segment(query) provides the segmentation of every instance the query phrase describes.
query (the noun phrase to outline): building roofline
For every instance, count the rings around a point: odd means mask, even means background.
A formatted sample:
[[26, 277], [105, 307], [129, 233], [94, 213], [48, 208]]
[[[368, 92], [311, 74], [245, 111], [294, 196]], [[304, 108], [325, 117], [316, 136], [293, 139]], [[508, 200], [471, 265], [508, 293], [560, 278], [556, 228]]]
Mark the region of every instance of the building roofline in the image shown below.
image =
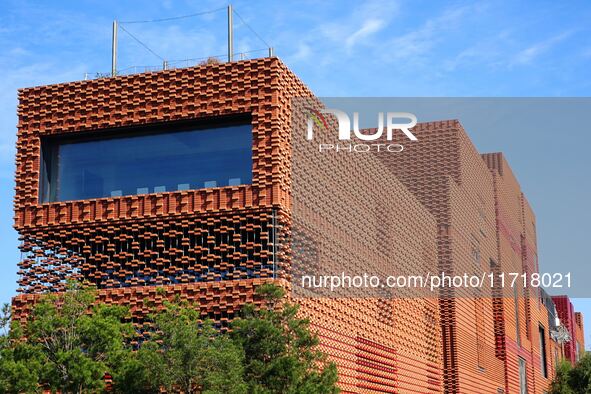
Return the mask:
[[18, 88], [17, 91], [19, 95], [45, 88], [52, 88], [73, 85], [80, 85], [104, 82], [110, 82], [114, 80], [124, 81], [125, 80], [141, 77], [176, 73], [174, 72], [184, 71], [192, 69], [211, 68], [223, 66], [236, 66], [245, 65], [249, 63], [258, 63], [266, 61], [270, 59], [277, 62], [288, 70], [290, 69], [283, 63], [279, 57], [275, 56], [271, 57], [263, 57], [251, 59], [231, 61], [207, 64], [202, 64], [186, 67], [177, 67], [164, 70], [158, 70], [122, 75], [110, 76], [106, 76], [98, 78], [77, 80], [40, 85]]

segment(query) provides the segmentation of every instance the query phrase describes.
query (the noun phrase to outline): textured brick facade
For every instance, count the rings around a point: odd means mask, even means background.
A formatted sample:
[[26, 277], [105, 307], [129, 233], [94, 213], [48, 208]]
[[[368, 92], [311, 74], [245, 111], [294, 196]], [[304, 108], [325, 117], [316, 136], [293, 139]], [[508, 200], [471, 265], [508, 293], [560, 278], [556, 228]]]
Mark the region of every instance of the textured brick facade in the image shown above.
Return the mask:
[[575, 312], [574, 307], [568, 296], [557, 296], [552, 297], [557, 309], [558, 316], [570, 335], [571, 340], [563, 345], [564, 358], [572, 364], [576, 363], [585, 351], [583, 318], [581, 312]]
[[[418, 124], [412, 131], [419, 140], [406, 144], [402, 154], [382, 156], [393, 172], [405, 185], [430, 211], [437, 220], [439, 230], [437, 242], [439, 261], [439, 270], [452, 274], [475, 273], [490, 270], [491, 261], [497, 261], [495, 207], [492, 179], [490, 172], [459, 123], [455, 120]], [[495, 393], [504, 387], [503, 363], [498, 354], [493, 300], [488, 292], [481, 295], [464, 288], [449, 291], [440, 301], [441, 324], [445, 363], [444, 376], [446, 393], [478, 392]]]
[[[19, 92], [19, 110], [15, 210], [15, 226], [21, 235], [24, 258], [20, 264], [19, 295], [13, 301], [16, 316], [25, 317], [38, 293], [49, 291], [63, 291], [67, 277], [85, 278], [99, 287], [101, 301], [130, 304], [134, 321], [139, 321], [147, 311], [143, 299], [151, 299], [157, 304], [178, 294], [199, 304], [202, 311], [224, 328], [243, 304], [255, 300], [254, 289], [265, 281], [273, 281], [289, 288], [290, 269], [289, 236], [291, 224], [290, 205], [290, 97], [311, 96], [311, 92], [276, 58], [254, 60], [24, 89]], [[129, 127], [245, 114], [250, 115], [253, 135], [253, 181], [250, 185], [51, 203], [39, 203], [42, 139], [51, 135], [82, 135], [86, 132], [116, 132]], [[425, 299], [410, 300], [312, 299], [296, 299], [321, 339], [321, 347], [338, 366], [340, 385], [344, 392], [442, 392], [442, 366], [437, 301]], [[400, 185], [401, 189], [425, 218], [424, 224], [409, 225], [424, 233], [426, 243], [433, 244], [436, 228], [428, 212]]]
[[575, 337], [574, 335], [575, 343], [575, 349], [579, 360], [583, 356], [585, 351], [585, 340], [584, 329], [583, 316], [581, 312], [575, 312]]
[[[375, 178], [376, 162], [342, 163], [336, 156], [325, 156], [326, 163], [302, 162], [316, 184], [302, 185], [292, 175], [292, 97], [313, 97], [312, 92], [276, 57], [22, 89], [19, 93], [15, 212], [15, 226], [21, 237], [24, 257], [19, 264], [19, 293], [13, 301], [16, 316], [26, 316], [39, 292], [63, 291], [67, 278], [83, 278], [99, 286], [101, 301], [129, 304], [135, 322], [147, 313], [145, 298], [158, 304], [179, 294], [193, 301], [223, 329], [246, 302], [259, 302], [253, 292], [262, 282], [275, 282], [289, 289], [293, 272], [291, 243], [296, 217], [335, 244], [324, 242], [324, 253], [336, 255], [351, 269], [360, 256], [340, 256], [339, 245], [356, 238], [361, 245], [391, 252], [393, 265], [410, 271], [418, 267], [459, 274], [495, 271], [535, 273], [538, 269], [534, 214], [501, 154], [480, 155], [457, 120], [419, 124], [413, 131], [420, 141], [406, 144], [403, 154], [380, 156], [381, 164], [391, 169]], [[344, 392], [457, 393], [519, 393], [518, 356], [526, 360], [528, 393], [543, 393], [549, 381], [541, 375], [539, 325], [545, 327], [549, 378], [552, 374], [557, 346], [549, 337], [548, 312], [537, 296], [524, 288], [519, 296], [485, 289], [478, 293], [464, 288], [447, 292], [440, 298], [322, 298], [294, 296], [320, 337], [320, 347], [338, 365], [339, 385]], [[41, 141], [48, 136], [116, 132], [137, 126], [226, 117], [248, 114], [252, 128], [252, 184], [247, 185], [40, 204]], [[293, 213], [309, 190], [330, 186], [322, 197], [308, 203], [325, 210], [338, 209], [337, 197], [351, 202], [354, 213], [362, 210], [369, 195], [374, 205], [369, 218], [356, 218], [330, 229], [310, 211]], [[581, 315], [571, 317], [573, 338], [584, 346]], [[341, 180], [358, 179], [358, 184], [334, 183], [335, 174], [327, 174], [327, 168], [341, 174]], [[388, 272], [376, 255], [373, 268]]]
[[[456, 274], [485, 272], [500, 273], [539, 273], [535, 221], [535, 216], [517, 181], [502, 154], [479, 154], [458, 121], [441, 121], [419, 124], [412, 130], [419, 140], [406, 144], [403, 154], [381, 156], [392, 171], [417, 197], [437, 219], [439, 229], [438, 244], [439, 270]], [[476, 293], [470, 294], [467, 289], [455, 289], [443, 294], [440, 300], [440, 317], [443, 343], [445, 391], [451, 393], [503, 392], [520, 393], [520, 358], [525, 365], [524, 379], [529, 393], [545, 393], [556, 366], [556, 360], [562, 358], [555, 350], [561, 347], [551, 339], [548, 310], [542, 302], [537, 289], [507, 286], [503, 289], [489, 289], [480, 296]], [[545, 358], [540, 357], [545, 346]]]
[[[351, 276], [368, 274], [381, 276], [435, 272], [437, 268], [437, 252], [435, 247], [437, 228], [435, 219], [413, 194], [373, 155], [350, 155], [318, 154], [317, 143], [337, 134], [336, 124], [330, 122], [328, 129], [318, 133], [313, 143], [302, 140], [306, 124], [303, 108], [313, 105], [312, 100], [294, 100], [292, 146], [291, 212], [292, 216], [291, 236], [294, 245], [292, 257], [293, 292], [305, 310], [313, 308], [312, 322], [321, 332], [323, 350], [336, 360], [344, 360], [339, 366], [339, 375], [347, 378], [344, 391], [357, 391], [352, 385], [358, 380], [358, 389], [380, 392], [442, 392], [443, 382], [438, 301], [407, 290], [398, 295], [383, 289], [374, 290], [364, 287], [357, 289], [343, 287], [333, 292], [298, 287], [300, 275], [321, 275], [345, 273]], [[394, 373], [391, 380], [385, 379], [391, 369]]]
[[[536, 288], [524, 288], [520, 280], [512, 295], [506, 292], [498, 304], [498, 313], [503, 316], [503, 330], [499, 332], [498, 338], [504, 350], [502, 355], [505, 365], [507, 392], [520, 392], [519, 359], [525, 360], [528, 392], [535, 393], [545, 393], [555, 368], [555, 359], [550, 356], [550, 332], [548, 312], [541, 302]], [[498, 252], [501, 270], [508, 273], [513, 272], [530, 274], [539, 272], [537, 252], [535, 217], [531, 208], [507, 162], [500, 152], [482, 155], [492, 172], [495, 192]], [[544, 332], [547, 374], [544, 376], [541, 360], [541, 341], [539, 337]]]

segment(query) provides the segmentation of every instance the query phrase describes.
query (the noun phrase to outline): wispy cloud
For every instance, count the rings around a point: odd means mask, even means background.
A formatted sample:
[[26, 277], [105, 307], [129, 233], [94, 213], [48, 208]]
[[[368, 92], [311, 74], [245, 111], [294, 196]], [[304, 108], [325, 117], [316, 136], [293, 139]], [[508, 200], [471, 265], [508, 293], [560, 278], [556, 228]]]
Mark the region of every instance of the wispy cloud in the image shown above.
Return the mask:
[[345, 42], [346, 48], [350, 49], [359, 42], [369, 37], [383, 28], [386, 24], [384, 20], [378, 19], [370, 19], [365, 21], [361, 27], [346, 38]]
[[536, 58], [550, 50], [557, 45], [572, 35], [574, 31], [570, 30], [553, 36], [545, 40], [536, 43], [522, 50], [515, 55], [513, 59], [512, 64], [520, 65], [524, 65], [532, 63]]
[[[30, 86], [81, 79], [86, 68], [85, 66], [73, 66], [67, 70], [57, 71], [59, 66], [52, 63], [39, 62], [26, 65], [21, 65], [7, 74], [0, 82], [0, 178], [7, 179], [12, 179], [12, 173], [14, 162], [14, 158], [17, 124], [16, 107], [17, 109], [17, 89]], [[6, 66], [11, 60], [10, 56], [0, 56], [0, 69]]]
[[413, 59], [413, 62], [417, 60], [417, 57], [426, 54], [442, 40], [442, 34], [447, 31], [455, 29], [459, 27], [464, 19], [476, 8], [472, 6], [463, 6], [448, 9], [439, 15], [428, 20], [416, 29], [399, 36], [393, 38], [387, 45], [392, 49], [388, 51], [385, 60], [395, 61]]
[[291, 56], [291, 59], [295, 61], [300, 61], [305, 60], [309, 58], [312, 52], [312, 51], [311, 47], [307, 44], [303, 42], [302, 42], [298, 44], [296, 52]]
[[347, 9], [340, 7], [336, 10], [334, 6], [328, 11], [334, 14], [329, 18], [321, 14], [308, 21], [314, 26], [303, 35], [299, 32], [296, 37], [287, 32], [280, 37], [281, 41], [297, 41], [297, 50], [294, 54], [286, 56], [288, 61], [299, 62], [314, 56], [317, 64], [327, 66], [337, 61], [341, 61], [354, 56], [360, 46], [368, 50], [377, 50], [382, 42], [379, 35], [398, 16], [399, 10], [399, 1], [385, 0], [371, 0]]
[[445, 71], [450, 72], [457, 70], [459, 68], [470, 68], [476, 66], [486, 65], [490, 67], [494, 67], [499, 66], [506, 62], [505, 55], [506, 48], [503, 48], [502, 44], [512, 39], [510, 30], [503, 30], [492, 36], [479, 39], [467, 47], [452, 55], [443, 61], [443, 67]]
[[[156, 24], [150, 25], [129, 25], [124, 27], [159, 56], [169, 61], [174, 60], [201, 58], [211, 56], [222, 55], [226, 52], [224, 42], [220, 35], [212, 34], [211, 26], [207, 25], [199, 28], [176, 25], [165, 26]], [[124, 31], [119, 36], [119, 62], [122, 67], [134, 65], [141, 65], [158, 66], [162, 61], [139, 44]], [[239, 50], [245, 52], [252, 49], [242, 41], [237, 46]]]

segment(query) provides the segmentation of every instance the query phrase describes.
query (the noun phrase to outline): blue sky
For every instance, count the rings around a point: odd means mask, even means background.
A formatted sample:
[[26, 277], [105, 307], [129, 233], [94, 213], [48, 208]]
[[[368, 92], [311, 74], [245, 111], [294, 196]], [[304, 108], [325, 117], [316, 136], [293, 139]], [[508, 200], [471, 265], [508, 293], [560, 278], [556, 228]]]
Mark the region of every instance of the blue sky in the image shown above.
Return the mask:
[[[591, 4], [587, 1], [446, 1], [304, 1], [290, 2], [264, 1], [236, 1], [232, 4], [250, 26], [275, 48], [276, 54], [320, 96], [588, 96], [591, 89]], [[0, 0], [0, 244], [2, 271], [0, 278], [0, 302], [8, 302], [16, 287], [17, 237], [12, 227], [12, 207], [17, 88], [83, 79], [84, 74], [110, 71], [111, 20], [142, 20], [189, 14], [226, 7], [224, 1], [52, 1]], [[590, 170], [591, 164], [587, 149], [591, 141], [590, 124], [541, 136], [532, 131], [479, 136], [477, 129], [470, 132], [480, 151], [505, 151], [537, 215], [541, 264], [566, 260], [589, 264], [591, 259], [588, 247], [591, 217], [587, 202], [591, 200]], [[127, 29], [167, 60], [207, 57], [226, 53], [225, 12], [220, 11], [199, 17], [160, 23], [124, 25]], [[134, 66], [158, 66], [161, 60], [140, 46], [121, 31], [119, 69]], [[236, 18], [235, 45], [237, 52], [265, 49], [265, 45]], [[591, 345], [591, 300], [576, 299], [575, 305], [586, 314], [589, 327], [587, 343]]]

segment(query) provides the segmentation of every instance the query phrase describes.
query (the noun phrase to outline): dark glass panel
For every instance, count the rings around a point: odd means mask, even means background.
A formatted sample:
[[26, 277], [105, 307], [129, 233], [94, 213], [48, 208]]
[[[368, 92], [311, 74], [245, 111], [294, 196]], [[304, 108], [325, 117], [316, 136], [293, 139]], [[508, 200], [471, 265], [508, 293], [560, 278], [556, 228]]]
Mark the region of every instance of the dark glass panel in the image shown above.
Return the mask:
[[43, 152], [47, 157], [45, 167], [48, 173], [44, 178], [50, 184], [45, 186], [44, 201], [64, 201], [183, 190], [252, 184], [252, 132], [250, 124], [241, 124], [214, 128], [174, 130], [129, 133], [125, 135], [102, 139], [62, 140], [53, 141]]

